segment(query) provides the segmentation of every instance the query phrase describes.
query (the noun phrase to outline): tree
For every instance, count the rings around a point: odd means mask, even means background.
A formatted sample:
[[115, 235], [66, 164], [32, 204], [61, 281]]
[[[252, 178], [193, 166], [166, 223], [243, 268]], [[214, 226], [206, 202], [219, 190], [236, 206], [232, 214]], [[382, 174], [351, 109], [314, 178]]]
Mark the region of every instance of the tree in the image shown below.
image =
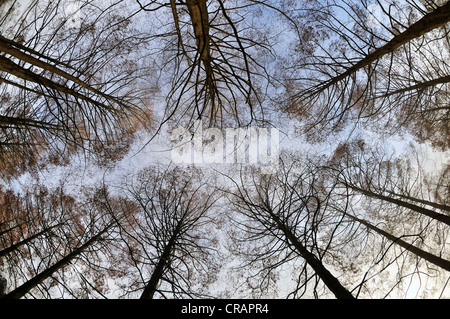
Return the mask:
[[202, 181], [201, 172], [194, 169], [189, 174], [180, 169], [150, 167], [138, 173], [133, 182], [123, 186], [129, 199], [139, 208], [139, 212], [134, 215], [127, 215], [124, 221], [120, 222], [120, 236], [123, 242], [123, 250], [128, 266], [134, 269], [128, 276], [131, 283], [125, 288], [125, 292], [139, 292], [141, 299], [164, 298], [197, 297], [206, 296], [204, 291], [214, 278], [219, 264], [213, 259], [216, 243], [210, 228], [215, 224], [209, 211], [216, 200], [214, 194], [207, 191], [207, 183]]
[[[428, 282], [422, 296], [445, 296], [450, 258], [447, 248], [450, 224], [449, 167], [445, 161], [431, 170], [416, 151], [400, 155], [387, 153], [353, 136], [370, 132], [372, 141], [393, 133], [440, 151], [449, 150], [449, 2], [443, 0], [359, 1], [187, 0], [28, 1], [0, 0], [0, 260], [0, 296], [7, 298], [201, 298], [215, 295], [294, 298], [309, 297], [364, 298], [402, 296], [421, 279]], [[244, 165], [238, 177], [216, 165], [212, 171], [191, 166], [165, 167], [154, 164], [159, 158], [150, 156], [128, 171], [127, 177], [119, 176], [130, 150], [145, 148], [159, 134], [182, 124], [198, 138], [195, 122], [210, 127], [236, 127], [240, 127], [261, 124], [296, 130], [313, 142], [345, 140], [330, 155], [318, 154], [315, 142], [303, 155], [293, 150], [282, 155], [278, 172], [264, 175]], [[103, 173], [104, 178], [90, 175], [88, 180], [79, 180], [78, 158]], [[265, 147], [253, 145], [255, 135], [244, 138], [245, 149], [263, 155]], [[73, 186], [50, 187], [62, 169]], [[219, 188], [213, 176], [230, 177]], [[289, 135], [293, 148], [305, 150]], [[235, 286], [228, 279], [240, 281]], [[48, 176], [40, 176], [48, 168]]]
[[[275, 176], [269, 175], [255, 176], [254, 171], [249, 178], [244, 177], [241, 171], [240, 180], [233, 181], [236, 190], [229, 195], [234, 208], [246, 219], [236, 218], [236, 226], [243, 231], [244, 237], [239, 240], [256, 243], [257, 248], [249, 248], [255, 252], [249, 254], [252, 258], [250, 263], [261, 263], [264, 269], [259, 271], [264, 274], [258, 280], [270, 282], [270, 273], [275, 272], [277, 268], [296, 259], [301, 259], [305, 261], [297, 274], [297, 286], [290, 295], [298, 298], [306, 293], [313, 293], [314, 297], [319, 297], [318, 288], [321, 281], [338, 299], [350, 299], [354, 298], [351, 292], [343, 286], [337, 277], [330, 272], [325, 265], [324, 261], [333, 240], [333, 226], [327, 225], [327, 197], [320, 197], [315, 185], [316, 173], [308, 168], [300, 170], [297, 162], [293, 164], [284, 162], [281, 171]], [[308, 285], [311, 281], [315, 282], [309, 292]], [[326, 237], [325, 232], [330, 232], [331, 236]], [[260, 282], [260, 288], [265, 286]], [[331, 227], [331, 231], [326, 228]]]
[[0, 60], [2, 103], [0, 114], [0, 152], [2, 163], [21, 160], [14, 154], [18, 150], [27, 153], [42, 155], [47, 147], [60, 152], [80, 148], [92, 151], [92, 145], [110, 144], [125, 135], [129, 135], [137, 128], [146, 126], [149, 119], [149, 105], [145, 105], [143, 86], [143, 70], [135, 61], [139, 54], [139, 47], [146, 44], [139, 34], [130, 35], [133, 30], [127, 17], [114, 14], [121, 2], [108, 6], [98, 6], [92, 1], [87, 1], [77, 10], [89, 11], [90, 15], [84, 15], [77, 28], [68, 26], [70, 16], [66, 16], [62, 9], [68, 5], [67, 1], [40, 2], [32, 1], [29, 7], [23, 10], [13, 1], [5, 1], [0, 9], [5, 13], [0, 25], [4, 31], [0, 39]]
[[[2, 236], [2, 245], [1, 256], [2, 272], [7, 274], [8, 284], [12, 288], [2, 297], [6, 299], [14, 299], [31, 296], [51, 298], [68, 294], [74, 297], [102, 295], [104, 285], [101, 281], [102, 273], [107, 267], [110, 241], [106, 239], [112, 235], [116, 224], [116, 220], [120, 220], [123, 212], [107, 210], [99, 204], [94, 192], [82, 203], [78, 202], [72, 197], [64, 193], [61, 188], [53, 191], [40, 187], [16, 199], [20, 204], [12, 208], [12, 216], [27, 216], [18, 231], [12, 232], [5, 232]], [[79, 269], [84, 269], [80, 274]]]
[[389, 158], [383, 151], [377, 150], [371, 150], [362, 140], [339, 146], [332, 159], [332, 163], [338, 163], [338, 161], [343, 160], [343, 165], [336, 165], [332, 166], [335, 170], [339, 180], [346, 188], [369, 197], [391, 203], [406, 208], [423, 215], [450, 226], [450, 219], [448, 215], [450, 208], [449, 206], [429, 198], [421, 198], [422, 194], [431, 192], [423, 189], [422, 183], [426, 185], [422, 174], [426, 176], [426, 172], [421, 171], [420, 163], [417, 164], [418, 167], [414, 167], [410, 160], [398, 158], [398, 159]]
[[[334, 190], [330, 206], [338, 218], [345, 217], [347, 226], [359, 224], [367, 228], [368, 234], [376, 234], [370, 249], [375, 251], [374, 247], [380, 247], [380, 252], [364, 277], [372, 279], [394, 265], [400, 265], [395, 271], [398, 278], [398, 282], [392, 282], [393, 287], [415, 276], [443, 278], [450, 267], [449, 257], [445, 250], [448, 234], [448, 211], [446, 205], [439, 203], [438, 198], [432, 198], [433, 190], [426, 181], [440, 172], [427, 173], [419, 161], [415, 167], [410, 159], [394, 158], [380, 149], [371, 148], [361, 140], [339, 146], [324, 169], [323, 179], [330, 178], [329, 183]], [[368, 275], [378, 264], [385, 263], [378, 273]], [[437, 289], [444, 289], [437, 279], [434, 285]]]
[[[272, 48], [277, 36], [270, 27], [260, 23], [254, 25], [264, 10], [269, 10], [272, 16], [276, 15], [285, 21], [292, 22], [288, 14], [270, 1], [256, 1], [234, 2], [197, 0], [181, 1], [172, 0], [164, 4], [154, 1], [136, 0], [149, 21], [154, 22], [156, 17], [163, 15], [166, 19], [158, 25], [159, 37], [155, 43], [162, 50], [161, 77], [169, 88], [166, 96], [168, 101], [165, 111], [163, 123], [173, 120], [177, 123], [184, 122], [191, 126], [195, 120], [201, 119], [210, 126], [220, 126], [225, 124], [248, 125], [256, 121], [264, 121], [268, 106], [262, 107], [269, 88], [277, 84], [269, 60], [273, 61], [276, 57], [276, 51]], [[157, 38], [152, 31], [151, 36]]]
[[[448, 44], [447, 25], [450, 19], [450, 6], [447, 2], [427, 12], [419, 1], [409, 1], [402, 3], [392, 1], [376, 3], [377, 16], [368, 13], [369, 2], [333, 1], [325, 5], [311, 10], [311, 17], [318, 16], [313, 22], [318, 29], [315, 34], [323, 34], [323, 37], [310, 37], [307, 44], [301, 44], [298, 60], [294, 62], [296, 70], [287, 81], [290, 90], [287, 94], [286, 109], [296, 117], [304, 120], [304, 127], [313, 137], [320, 138], [317, 133], [324, 129], [329, 129], [337, 132], [350, 125], [363, 122], [382, 133], [398, 131], [405, 128], [420, 141], [432, 141], [435, 146], [445, 150], [448, 146], [448, 102], [447, 95], [449, 75], [446, 65], [448, 58]], [[329, 42], [329, 46], [324, 46], [324, 38]], [[436, 69], [436, 64], [444, 67]], [[375, 26], [370, 21], [377, 21]]]
[[56, 272], [65, 266], [69, 264], [77, 257], [96, 242], [100, 240], [104, 234], [108, 231], [112, 224], [103, 229], [80, 246], [75, 249], [67, 255], [43, 271], [27, 281], [7, 294], [2, 298], [7, 299], [18, 299], [24, 296], [41, 283], [45, 280], [49, 278]]
[[366, 221], [356, 217], [344, 212], [345, 216], [350, 218], [355, 221], [360, 223], [379, 234], [380, 235], [385, 237], [394, 243], [400, 246], [406, 250], [411, 252], [433, 264], [445, 270], [450, 271], [450, 261], [440, 257], [427, 252], [402, 239], [403, 236], [398, 237], [391, 234], [371, 224]]

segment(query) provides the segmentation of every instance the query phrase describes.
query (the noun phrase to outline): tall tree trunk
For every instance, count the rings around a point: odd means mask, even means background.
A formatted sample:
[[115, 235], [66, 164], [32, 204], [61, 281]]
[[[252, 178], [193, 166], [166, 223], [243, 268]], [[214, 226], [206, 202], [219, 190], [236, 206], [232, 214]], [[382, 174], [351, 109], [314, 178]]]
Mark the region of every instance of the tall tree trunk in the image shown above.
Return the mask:
[[445, 84], [450, 82], [450, 76], [443, 76], [445, 77], [440, 77], [435, 79], [423, 82], [420, 82], [414, 85], [403, 88], [389, 92], [384, 93], [377, 98], [382, 98], [397, 94], [399, 94], [415, 90], [421, 90], [441, 84]]
[[395, 204], [399, 206], [407, 208], [419, 213], [436, 220], [444, 223], [450, 226], [450, 216], [438, 213], [432, 210], [427, 209], [407, 202], [401, 200], [386, 196], [370, 191], [361, 188], [345, 183], [345, 187], [346, 186], [369, 197], [375, 198]]
[[[82, 100], [91, 104], [105, 109], [111, 111], [119, 112], [119, 110], [113, 108], [101, 102], [97, 101], [86, 95], [82, 94], [77, 91], [73, 89], [42, 76], [36, 73], [17, 64], [11, 60], [3, 56], [0, 56], [0, 70], [8, 73], [24, 80], [30, 81], [44, 86], [50, 89], [58, 91], [65, 94], [70, 95], [78, 99]], [[19, 88], [20, 86], [18, 83], [17, 85]], [[9, 83], [15, 85], [11, 82]], [[27, 88], [29, 90], [33, 89]]]
[[209, 31], [209, 20], [206, 0], [187, 0], [186, 3], [194, 31], [198, 53], [205, 69], [206, 81], [206, 87], [209, 94], [211, 106], [209, 113], [211, 122], [212, 124], [217, 116], [217, 111], [215, 103], [216, 91], [217, 89], [215, 84], [212, 64], [210, 43], [211, 41]]
[[[24, 62], [31, 64], [48, 71], [58, 75], [79, 85], [84, 88], [94, 93], [107, 99], [113, 99], [112, 97], [102, 92], [88, 84], [84, 82], [77, 77], [70, 74], [54, 65], [50, 64], [34, 57], [28, 53], [23, 52], [20, 50], [24, 50], [24, 46], [20, 44], [20, 46], [13, 41], [6, 38], [0, 36], [0, 51], [7, 53], [11, 55]], [[39, 56], [42, 59], [50, 60], [50, 58], [46, 58], [42, 55]]]
[[52, 129], [56, 130], [61, 128], [60, 126], [49, 123], [42, 121], [34, 120], [30, 118], [18, 117], [13, 117], [0, 115], [0, 127], [12, 127], [10, 126], [19, 127], [31, 127], [41, 129]]
[[436, 208], [450, 212], [450, 206], [433, 202], [413, 197], [407, 195], [399, 194], [391, 191], [387, 191], [391, 194], [395, 196], [403, 198], [408, 200], [413, 201], [420, 203]]
[[273, 212], [269, 212], [276, 223], [278, 228], [282, 231], [288, 240], [305, 260], [307, 264], [311, 267], [324, 283], [328, 288], [336, 297], [338, 299], [354, 299], [355, 297], [340, 283], [338, 279], [329, 272], [323, 264], [313, 253], [309, 252], [306, 248], [288, 228], [280, 220]]
[[406, 30], [399, 34], [394, 36], [391, 40], [381, 47], [375, 50], [350, 67], [344, 72], [334, 77], [320, 85], [315, 93], [323, 91], [342, 80], [351, 75], [387, 54], [394, 52], [398, 48], [414, 39], [419, 37], [430, 31], [443, 25], [450, 21], [450, 1], [448, 3], [427, 14], [418, 21], [407, 28]]
[[395, 243], [412, 253], [445, 270], [450, 271], [450, 261], [447, 260], [433, 254], [427, 252], [405, 241], [400, 238], [393, 235], [373, 225], [366, 221], [349, 214], [346, 212], [340, 211], [344, 214], [355, 221], [360, 223]]
[[48, 278], [71, 262], [75, 258], [80, 255], [83, 251], [100, 239], [102, 235], [108, 231], [112, 226], [112, 224], [110, 224], [80, 247], [76, 249], [59, 261], [53, 265], [29, 280], [4, 296], [2, 299], [19, 299], [28, 293], [34, 288]]
[[181, 48], [182, 54], [188, 58], [188, 61], [190, 61], [184, 46], [184, 43], [179, 24], [179, 19], [177, 11], [176, 6], [175, 0], [170, 0], [171, 8], [177, 34], [180, 48]]
[[209, 21], [206, 0], [187, 0], [186, 3], [191, 19], [193, 27], [196, 40], [197, 48], [200, 55], [200, 59], [204, 62], [209, 62], [211, 57], [210, 52], [210, 44], [209, 25]]
[[140, 299], [153, 299], [155, 293], [158, 287], [158, 285], [164, 273], [164, 269], [169, 261], [170, 255], [174, 248], [176, 239], [178, 235], [179, 231], [181, 225], [179, 224], [175, 229], [173, 234], [169, 241], [165, 247], [153, 272], [151, 277], [147, 283], [143, 292]]
[[60, 224], [50, 227], [45, 229], [27, 238], [0, 251], [0, 257], [2, 257], [17, 249], [31, 241], [36, 238], [58, 226], [62, 225]]

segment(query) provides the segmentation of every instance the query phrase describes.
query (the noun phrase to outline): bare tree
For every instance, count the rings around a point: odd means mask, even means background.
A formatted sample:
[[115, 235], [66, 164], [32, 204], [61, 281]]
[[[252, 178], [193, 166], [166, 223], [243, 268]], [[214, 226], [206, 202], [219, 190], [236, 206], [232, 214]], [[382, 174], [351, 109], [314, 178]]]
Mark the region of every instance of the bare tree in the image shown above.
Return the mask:
[[164, 122], [174, 119], [192, 124], [193, 120], [204, 119], [211, 126], [218, 126], [228, 123], [247, 125], [256, 120], [265, 120], [264, 114], [268, 111], [263, 105], [267, 96], [268, 88], [274, 86], [276, 81], [273, 76], [274, 71], [269, 66], [268, 60], [274, 60], [277, 54], [273, 47], [277, 35], [269, 27], [262, 24], [254, 25], [261, 12], [266, 10], [289, 23], [291, 18], [277, 5], [267, 1], [254, 1], [234, 2], [198, 0], [180, 1], [172, 1], [163, 4], [156, 1], [147, 1], [137, 0], [142, 10], [148, 14], [148, 20], [153, 19], [156, 13], [167, 17], [160, 29], [160, 38], [164, 38], [161, 49], [163, 58], [162, 67], [162, 79], [167, 78], [167, 86], [170, 87], [167, 94], [168, 105], [165, 111]]
[[[433, 6], [433, 10], [427, 12], [419, 1], [391, 2], [376, 1], [375, 5], [378, 12], [376, 16], [368, 12], [369, 1], [332, 1], [324, 5], [309, 9], [313, 22], [309, 27], [318, 29], [299, 46], [301, 50], [291, 76], [286, 80], [290, 90], [287, 94], [287, 109], [295, 116], [304, 120], [304, 127], [312, 136], [319, 137], [318, 132], [325, 128], [338, 132], [348, 125], [364, 122], [381, 132], [394, 131], [406, 128], [421, 141], [432, 141], [435, 146], [445, 149], [448, 145], [448, 75], [448, 23], [450, 19], [450, 7], [448, 3]], [[324, 38], [332, 45], [324, 45]]]
[[125, 134], [130, 134], [139, 121], [144, 127], [149, 120], [149, 108], [145, 101], [142, 68], [135, 62], [139, 57], [140, 45], [145, 43], [130, 25], [127, 16], [119, 16], [115, 12], [121, 4], [120, 2], [110, 6], [99, 7], [92, 1], [83, 2], [77, 10], [85, 14], [79, 13], [79, 26], [75, 28], [68, 26], [70, 16], [65, 15], [63, 9], [68, 5], [67, 1], [58, 1], [48, 2], [31, 1], [30, 6], [24, 9], [14, 1], [5, 1], [1, 8], [5, 14], [0, 23], [3, 32], [0, 38], [0, 60], [2, 103], [0, 111], [0, 149], [2, 156], [2, 162], [14, 157], [16, 150], [24, 149], [24, 153], [42, 154], [46, 148], [69, 151], [77, 146], [92, 151], [91, 143], [99, 146], [104, 143], [108, 144]]
[[448, 214], [449, 210], [449, 206], [429, 198], [424, 198], [421, 196], [431, 192], [426, 190], [425, 179], [426, 174], [420, 166], [420, 161], [415, 168], [411, 160], [398, 158], [393, 158], [382, 151], [375, 149], [371, 150], [363, 141], [360, 140], [355, 142], [344, 144], [338, 147], [333, 157], [332, 162], [339, 164], [333, 166], [339, 179], [340, 183], [351, 190], [369, 197], [409, 209], [419, 214], [423, 215], [450, 226], [450, 220]]
[[[398, 281], [386, 281], [386, 295], [409, 278], [416, 276], [442, 278], [449, 270], [449, 256], [446, 252], [445, 246], [448, 239], [448, 215], [447, 206], [438, 202], [438, 198], [433, 197], [433, 190], [425, 181], [433, 175], [427, 176], [419, 162], [415, 168], [409, 159], [395, 158], [378, 149], [371, 148], [362, 141], [340, 145], [324, 169], [322, 177], [331, 179], [327, 182], [334, 189], [330, 207], [330, 214], [336, 214], [338, 219], [344, 215], [346, 228], [362, 226], [367, 228], [367, 234], [357, 240], [363, 242], [371, 241], [371, 244], [364, 247], [363, 251], [370, 247], [373, 252], [375, 247], [379, 247], [379, 253], [374, 257], [372, 266], [370, 261], [366, 259], [367, 270], [360, 289], [365, 285], [364, 281], [368, 281], [397, 265], [396, 274]], [[439, 288], [443, 284], [437, 281], [433, 286]], [[371, 234], [376, 234], [373, 239], [368, 239]], [[379, 271], [373, 270], [383, 264]], [[350, 233], [347, 238], [354, 236]], [[342, 233], [346, 233], [344, 227]]]
[[[1, 250], [2, 271], [7, 275], [9, 290], [2, 298], [13, 299], [32, 296], [39, 297], [52, 298], [68, 294], [73, 297], [102, 295], [102, 272], [107, 266], [108, 248], [109, 242], [107, 238], [112, 235], [117, 220], [120, 220], [121, 211], [107, 211], [94, 200], [88, 200], [82, 204], [69, 195], [64, 194], [61, 189], [49, 191], [43, 187], [17, 199], [21, 204], [13, 209], [12, 213], [19, 218], [23, 213], [28, 217], [20, 227], [21, 233], [17, 234], [8, 232], [2, 236], [2, 241], [10, 243]], [[81, 287], [81, 291], [76, 291], [77, 281]], [[89, 283], [89, 289], [83, 287]], [[79, 269], [85, 269], [80, 274]]]
[[[333, 226], [327, 225], [327, 198], [320, 196], [314, 182], [318, 177], [315, 172], [307, 168], [299, 169], [298, 164], [285, 163], [276, 176], [270, 175], [257, 176], [251, 173], [249, 177], [244, 177], [242, 171], [240, 180], [233, 181], [236, 189], [230, 196], [230, 200], [235, 208], [244, 219], [237, 215], [236, 224], [243, 232], [243, 237], [239, 240], [256, 243], [257, 248], [250, 248], [254, 253], [249, 252], [250, 264], [261, 263], [263, 268], [259, 271], [260, 275], [256, 278], [261, 282], [259, 287], [264, 289], [264, 283], [273, 285], [270, 274], [276, 272], [277, 268], [296, 259], [305, 261], [295, 275], [297, 279], [297, 286], [291, 294], [295, 298], [311, 292], [317, 299], [319, 295], [320, 281], [339, 299], [350, 299], [354, 298], [351, 292], [341, 284], [340, 280], [327, 268], [324, 261], [333, 240]], [[332, 236], [325, 236], [325, 231]]]
[[215, 247], [214, 236], [209, 230], [215, 225], [211, 213], [211, 208], [215, 201], [214, 193], [207, 193], [206, 182], [201, 180], [201, 172], [194, 169], [188, 173], [180, 169], [167, 168], [162, 171], [155, 167], [142, 170], [136, 177], [134, 182], [124, 186], [129, 199], [139, 208], [139, 212], [126, 218], [120, 225], [120, 235], [123, 241], [123, 247], [129, 267], [134, 267], [134, 272], [128, 274], [131, 283], [125, 291], [139, 291], [141, 299], [164, 298], [197, 297], [205, 296], [207, 286], [213, 281], [219, 265], [213, 259]]
[[31, 291], [30, 290], [34, 288], [40, 284], [45, 280], [49, 278], [57, 271], [71, 263], [71, 261], [77, 257], [96, 242], [100, 240], [102, 237], [109, 229], [112, 224], [103, 229], [80, 246], [73, 250], [72, 252], [65, 256], [54, 264], [32, 278], [28, 280], [20, 286], [16, 288], [12, 291], [7, 294], [2, 298], [7, 299], [17, 299], [22, 297]]

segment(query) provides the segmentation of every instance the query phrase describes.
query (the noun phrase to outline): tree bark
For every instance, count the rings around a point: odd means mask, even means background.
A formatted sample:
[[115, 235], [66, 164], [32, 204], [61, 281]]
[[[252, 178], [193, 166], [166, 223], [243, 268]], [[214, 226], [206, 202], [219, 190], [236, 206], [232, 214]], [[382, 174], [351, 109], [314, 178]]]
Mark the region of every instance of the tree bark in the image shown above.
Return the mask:
[[211, 103], [210, 118], [213, 122], [217, 115], [216, 105], [215, 104], [216, 88], [213, 71], [211, 55], [209, 27], [209, 20], [206, 0], [187, 0], [186, 2], [193, 27], [198, 52], [205, 69], [206, 81], [206, 86], [208, 90]]

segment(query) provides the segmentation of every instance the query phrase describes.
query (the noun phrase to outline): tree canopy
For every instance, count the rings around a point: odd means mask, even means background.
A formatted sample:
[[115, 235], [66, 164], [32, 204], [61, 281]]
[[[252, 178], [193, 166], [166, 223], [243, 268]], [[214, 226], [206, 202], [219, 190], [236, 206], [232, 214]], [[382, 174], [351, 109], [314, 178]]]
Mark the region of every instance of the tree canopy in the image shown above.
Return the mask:
[[[105, 298], [151, 299], [208, 298], [449, 298], [450, 264], [449, 236], [450, 216], [450, 2], [445, 0], [329, 0], [325, 1], [255, 0], [57, 0], [0, 0], [0, 299]], [[183, 153], [183, 161], [173, 161], [174, 150]]]

